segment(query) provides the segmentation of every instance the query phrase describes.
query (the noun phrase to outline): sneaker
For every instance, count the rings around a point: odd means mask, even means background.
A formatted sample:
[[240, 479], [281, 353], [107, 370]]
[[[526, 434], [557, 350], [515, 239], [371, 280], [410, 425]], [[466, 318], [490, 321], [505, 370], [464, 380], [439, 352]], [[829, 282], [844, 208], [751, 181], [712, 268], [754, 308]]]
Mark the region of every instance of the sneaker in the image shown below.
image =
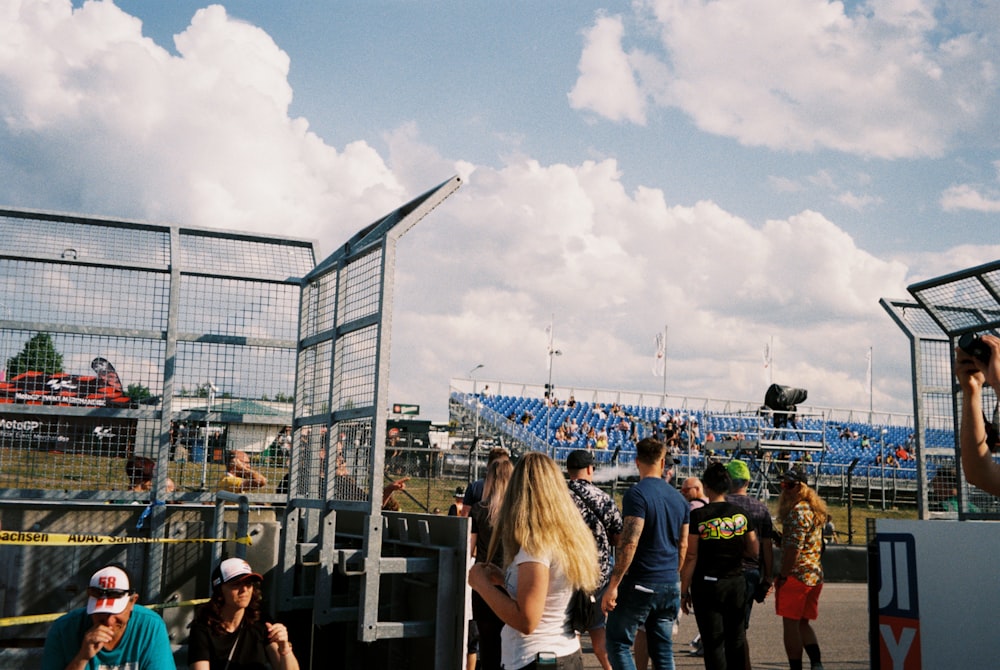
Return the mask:
[[811, 670], [823, 670], [823, 666], [822, 663], [811, 664]]

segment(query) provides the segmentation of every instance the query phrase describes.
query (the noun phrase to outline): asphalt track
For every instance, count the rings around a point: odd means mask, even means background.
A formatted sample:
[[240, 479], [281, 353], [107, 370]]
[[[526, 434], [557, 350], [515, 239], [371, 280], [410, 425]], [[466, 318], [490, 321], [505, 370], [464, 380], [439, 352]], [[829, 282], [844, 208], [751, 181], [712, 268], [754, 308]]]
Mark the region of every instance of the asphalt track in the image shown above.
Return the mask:
[[[870, 668], [868, 637], [868, 606], [867, 585], [862, 583], [826, 583], [824, 587], [819, 606], [819, 618], [814, 624], [821, 650], [824, 670], [857, 670]], [[775, 614], [772, 594], [763, 604], [755, 604], [748, 633], [753, 669], [758, 670], [787, 670], [788, 665], [783, 646], [781, 620]], [[690, 654], [689, 642], [695, 637], [697, 631], [693, 616], [685, 616], [681, 620], [674, 647], [675, 668], [680, 669], [704, 668], [703, 659]], [[587, 670], [597, 670], [601, 667], [591, 652], [588, 636], [583, 636], [584, 666]], [[806, 658], [804, 665], [808, 669], [809, 663]]]

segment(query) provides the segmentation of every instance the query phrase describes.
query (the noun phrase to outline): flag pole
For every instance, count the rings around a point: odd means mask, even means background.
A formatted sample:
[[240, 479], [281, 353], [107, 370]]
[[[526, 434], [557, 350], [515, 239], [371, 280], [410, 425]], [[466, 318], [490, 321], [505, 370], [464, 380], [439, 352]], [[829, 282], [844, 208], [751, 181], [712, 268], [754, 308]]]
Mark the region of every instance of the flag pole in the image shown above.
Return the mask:
[[873, 407], [873, 347], [869, 347], [868, 364], [868, 371], [869, 393], [870, 404], [869, 410], [870, 414], [869, 421], [872, 421]]
[[666, 362], [667, 358], [668, 338], [668, 325], [665, 325], [664, 330], [664, 355], [663, 366], [662, 403], [662, 407], [666, 408], [666, 397], [667, 393], [666, 389], [667, 385]]

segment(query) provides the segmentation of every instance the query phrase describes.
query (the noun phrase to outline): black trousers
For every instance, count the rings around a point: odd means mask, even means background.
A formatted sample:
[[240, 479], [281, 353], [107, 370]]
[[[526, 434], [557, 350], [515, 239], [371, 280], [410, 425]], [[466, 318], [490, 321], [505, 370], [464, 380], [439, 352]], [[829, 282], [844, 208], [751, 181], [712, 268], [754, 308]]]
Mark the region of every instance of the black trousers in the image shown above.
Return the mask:
[[498, 617], [478, 593], [473, 590], [472, 595], [472, 615], [478, 629], [479, 639], [478, 659], [480, 670], [501, 670], [501, 631], [504, 625], [503, 621]]
[[746, 580], [742, 573], [733, 577], [726, 577], [716, 580], [695, 576], [690, 587], [695, 616], [704, 650], [704, 662], [707, 670], [742, 670], [745, 663], [745, 650]]

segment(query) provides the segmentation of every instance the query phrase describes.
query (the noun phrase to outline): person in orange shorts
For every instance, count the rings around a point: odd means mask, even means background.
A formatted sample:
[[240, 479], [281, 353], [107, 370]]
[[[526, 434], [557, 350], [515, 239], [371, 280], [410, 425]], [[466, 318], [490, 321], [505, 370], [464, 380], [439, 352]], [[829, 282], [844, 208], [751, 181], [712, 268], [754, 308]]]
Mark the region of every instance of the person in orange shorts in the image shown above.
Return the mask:
[[806, 472], [791, 467], [782, 477], [778, 514], [783, 526], [782, 539], [782, 561], [775, 584], [776, 613], [783, 619], [783, 639], [790, 670], [801, 670], [803, 651], [808, 655], [812, 670], [822, 670], [821, 654], [816, 635], [810, 622], [818, 618], [818, 602], [823, 583], [821, 560], [822, 548], [822, 531], [827, 515], [827, 506], [814, 490], [808, 486]]

